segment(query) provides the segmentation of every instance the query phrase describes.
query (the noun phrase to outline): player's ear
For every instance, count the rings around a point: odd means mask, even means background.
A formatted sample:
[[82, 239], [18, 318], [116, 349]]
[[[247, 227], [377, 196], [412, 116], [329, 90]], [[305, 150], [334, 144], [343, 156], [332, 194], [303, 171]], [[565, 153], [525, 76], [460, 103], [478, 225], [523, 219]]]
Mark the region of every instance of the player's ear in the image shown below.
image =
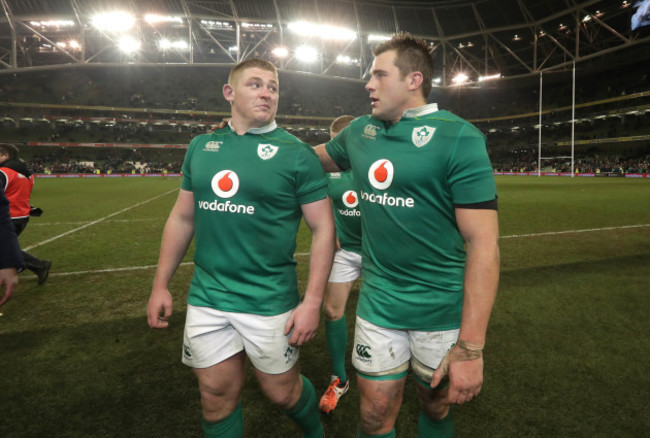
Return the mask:
[[422, 86], [423, 82], [423, 76], [421, 72], [417, 71], [413, 72], [411, 72], [408, 76], [409, 89], [412, 91], [416, 90]]
[[224, 98], [232, 104], [234, 100], [234, 88], [229, 84], [225, 84], [223, 87], [223, 92]]

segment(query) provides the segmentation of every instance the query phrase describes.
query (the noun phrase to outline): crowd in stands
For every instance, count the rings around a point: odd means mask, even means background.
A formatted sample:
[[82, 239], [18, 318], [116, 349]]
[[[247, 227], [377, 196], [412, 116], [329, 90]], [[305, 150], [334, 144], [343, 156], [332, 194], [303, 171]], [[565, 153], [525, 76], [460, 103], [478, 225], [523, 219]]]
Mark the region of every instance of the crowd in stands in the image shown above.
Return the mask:
[[[25, 144], [31, 142], [86, 143], [128, 145], [187, 145], [192, 137], [205, 131], [230, 111], [221, 94], [221, 85], [227, 81], [228, 67], [202, 66], [88, 66], [49, 71], [31, 71], [0, 75], [0, 104], [5, 118], [0, 125], [1, 140]], [[599, 73], [589, 74], [589, 64], [578, 67], [576, 86], [576, 104], [576, 125], [571, 125], [571, 71], [547, 75], [543, 91], [542, 144], [544, 160], [541, 168], [565, 172], [571, 163], [564, 158], [554, 161], [548, 157], [566, 156], [574, 127], [576, 144], [575, 167], [586, 172], [647, 172], [650, 153], [650, 97], [638, 93], [650, 91], [650, 79], [645, 65], [628, 66], [624, 74], [610, 74], [605, 86]], [[429, 100], [475, 123], [487, 135], [489, 152], [496, 170], [515, 171], [534, 171], [538, 168], [539, 118], [539, 77], [518, 80], [504, 80], [473, 87], [434, 88]], [[361, 115], [370, 111], [364, 81], [280, 71], [281, 95], [278, 121], [305, 142], [314, 145], [328, 140], [326, 127], [332, 119], [342, 114]], [[176, 172], [180, 171], [184, 149], [171, 150], [157, 148], [121, 147], [99, 148], [50, 146], [41, 148], [23, 147], [36, 173]], [[115, 118], [115, 123], [94, 123], [94, 118]], [[46, 109], [25, 104], [57, 104]], [[94, 109], [74, 109], [78, 105], [90, 106]]]
[[29, 165], [33, 173], [42, 174], [51, 174], [78, 173], [82, 174], [133, 173], [180, 173], [185, 149], [129, 148], [73, 147], [33, 146], [21, 147], [21, 156]]
[[[640, 158], [609, 157], [583, 156], [575, 159], [573, 165], [573, 169], [574, 173], [617, 174], [624, 175], [629, 173], [636, 174], [645, 174], [650, 173], [650, 154]], [[528, 154], [516, 159], [496, 160], [492, 160], [494, 170], [498, 172], [538, 172], [539, 157], [535, 154]], [[544, 159], [543, 157], [541, 164], [541, 171], [545, 172], [566, 173], [572, 170], [570, 158], [554, 158]]]

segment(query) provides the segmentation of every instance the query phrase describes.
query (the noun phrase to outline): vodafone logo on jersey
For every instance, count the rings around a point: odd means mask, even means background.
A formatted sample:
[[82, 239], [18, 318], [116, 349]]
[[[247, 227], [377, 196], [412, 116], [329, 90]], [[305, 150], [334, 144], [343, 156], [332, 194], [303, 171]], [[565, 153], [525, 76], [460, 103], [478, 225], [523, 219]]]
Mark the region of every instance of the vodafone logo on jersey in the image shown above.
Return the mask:
[[380, 159], [372, 164], [369, 169], [368, 176], [369, 181], [372, 186], [373, 187], [379, 190], [386, 190], [391, 184], [393, 180], [394, 172], [393, 164], [388, 159]]
[[356, 192], [351, 190], [349, 190], [344, 193], [342, 197], [342, 201], [345, 206], [349, 208], [354, 208], [358, 206], [359, 202], [359, 200]]
[[236, 194], [239, 188], [239, 177], [233, 170], [224, 170], [217, 173], [213, 178], [211, 184], [214, 193], [221, 198], [230, 198]]
[[[394, 176], [394, 168], [392, 162], [387, 159], [381, 159], [374, 162], [370, 167], [368, 173], [368, 179], [371, 186], [378, 190], [385, 191], [391, 186]], [[400, 207], [413, 208], [415, 205], [415, 199], [408, 197], [391, 196], [387, 191], [380, 195], [373, 193], [369, 193], [361, 191], [361, 199], [365, 201], [390, 207]]]
[[[239, 191], [240, 183], [237, 173], [231, 170], [222, 170], [213, 177], [211, 183], [211, 187], [214, 193], [221, 199], [227, 199], [232, 197]], [[240, 205], [233, 203], [229, 200], [224, 202], [216, 199], [210, 201], [202, 200], [198, 200], [198, 209], [224, 213], [254, 215], [255, 211], [255, 207], [251, 205]]]
[[342, 196], [342, 201], [347, 209], [343, 210], [338, 208], [338, 213], [343, 216], [359, 217], [361, 215], [360, 211], [356, 208], [359, 204], [359, 198], [356, 192], [351, 190], [347, 190]]

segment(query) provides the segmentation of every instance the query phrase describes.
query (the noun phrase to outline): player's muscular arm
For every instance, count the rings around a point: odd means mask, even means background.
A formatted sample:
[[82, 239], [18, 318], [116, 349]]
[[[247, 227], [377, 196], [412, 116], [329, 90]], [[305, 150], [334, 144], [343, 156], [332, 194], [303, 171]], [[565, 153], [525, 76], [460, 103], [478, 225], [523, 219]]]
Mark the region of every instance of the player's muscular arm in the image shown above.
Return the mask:
[[176, 202], [168, 218], [163, 234], [159, 259], [151, 294], [147, 309], [148, 325], [153, 328], [163, 328], [168, 326], [168, 319], [172, 312], [172, 298], [168, 288], [171, 279], [186, 252], [194, 233], [193, 217], [194, 213], [194, 197], [192, 192], [181, 189]]
[[[448, 397], [450, 403], [464, 403], [480, 392], [483, 380], [483, 358], [480, 350], [485, 343], [486, 332], [490, 315], [497, 291], [499, 275], [498, 224], [496, 210], [482, 209], [468, 209], [456, 208], [457, 225], [467, 245], [467, 256], [464, 281], [464, 299], [459, 342], [449, 353], [450, 361], [448, 368], [450, 383]], [[446, 372], [442, 366], [434, 374], [432, 385], [436, 387]]]
[[318, 156], [325, 171], [328, 172], [337, 172], [341, 170], [338, 166], [326, 151], [325, 144], [320, 144], [314, 148], [314, 149]]
[[327, 198], [307, 204], [302, 205], [303, 216], [312, 233], [312, 241], [308, 282], [303, 300], [299, 306], [295, 309], [285, 328], [285, 335], [293, 330], [289, 343], [293, 345], [301, 345], [314, 337], [318, 326], [324, 291], [331, 268], [335, 247], [335, 228], [330, 198]]

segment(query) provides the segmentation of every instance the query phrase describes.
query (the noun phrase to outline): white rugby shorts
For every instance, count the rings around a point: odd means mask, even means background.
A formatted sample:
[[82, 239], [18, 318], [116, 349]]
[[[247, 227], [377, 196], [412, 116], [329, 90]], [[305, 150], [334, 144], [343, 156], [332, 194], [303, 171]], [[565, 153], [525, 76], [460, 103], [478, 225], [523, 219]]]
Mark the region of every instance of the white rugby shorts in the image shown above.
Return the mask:
[[352, 353], [352, 364], [360, 373], [372, 376], [382, 376], [400, 373], [407, 370], [409, 360], [419, 362], [417, 369], [419, 376], [426, 379], [427, 375], [422, 375], [422, 366], [432, 373], [440, 364], [443, 358], [457, 341], [459, 329], [440, 331], [422, 331], [389, 329], [377, 326], [357, 316], [356, 321], [354, 347]]
[[299, 358], [299, 348], [288, 345], [289, 336], [284, 335], [285, 325], [292, 311], [272, 316], [268, 316], [245, 313], [227, 312], [211, 308], [188, 305], [185, 326], [182, 359], [183, 363], [194, 368], [205, 368], [215, 365], [244, 350], [254, 366], [260, 371], [270, 374], [281, 374], [291, 369]]
[[361, 277], [361, 268], [362, 258], [360, 254], [342, 249], [336, 251], [331, 272], [328, 281], [332, 283], [341, 283], [354, 281]]

